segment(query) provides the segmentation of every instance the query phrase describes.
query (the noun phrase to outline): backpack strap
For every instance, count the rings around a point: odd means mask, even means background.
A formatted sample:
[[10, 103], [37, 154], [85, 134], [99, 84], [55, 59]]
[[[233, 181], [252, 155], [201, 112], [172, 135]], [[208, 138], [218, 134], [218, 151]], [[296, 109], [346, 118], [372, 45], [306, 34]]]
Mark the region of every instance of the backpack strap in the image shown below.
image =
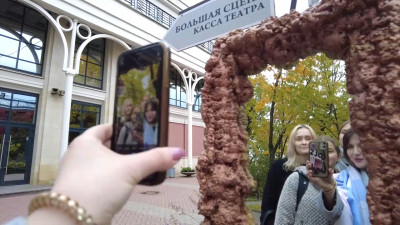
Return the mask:
[[299, 175], [299, 179], [297, 191], [297, 198], [295, 211], [297, 212], [298, 206], [302, 198], [308, 187], [309, 181], [307, 177], [303, 174], [298, 171], [297, 171]]
[[274, 224], [275, 216], [275, 210], [271, 209], [267, 211], [264, 216], [262, 220], [261, 225], [272, 225]]

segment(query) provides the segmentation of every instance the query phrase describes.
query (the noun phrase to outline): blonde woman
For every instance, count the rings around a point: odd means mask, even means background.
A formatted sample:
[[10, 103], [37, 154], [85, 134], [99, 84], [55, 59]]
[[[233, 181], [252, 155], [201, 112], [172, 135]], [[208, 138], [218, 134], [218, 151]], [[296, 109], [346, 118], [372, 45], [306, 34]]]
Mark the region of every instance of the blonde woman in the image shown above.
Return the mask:
[[287, 155], [288, 161], [284, 165], [285, 169], [290, 171], [294, 171], [298, 167], [305, 164], [309, 157], [309, 142], [313, 140], [317, 137], [314, 131], [310, 126], [306, 125], [298, 125], [293, 129], [289, 138], [289, 142], [287, 151]]
[[290, 134], [287, 152], [287, 157], [276, 161], [272, 164], [269, 170], [266, 183], [264, 187], [263, 197], [262, 204], [262, 213], [260, 219], [261, 225], [269, 225], [274, 224], [275, 214], [282, 189], [287, 178], [295, 169], [297, 167], [305, 163], [307, 159], [297, 156], [296, 151], [296, 147], [299, 151], [308, 152], [308, 143], [316, 138], [316, 135], [314, 131], [311, 127], [307, 125], [302, 124], [294, 127]]
[[121, 108], [121, 114], [118, 121], [121, 127], [122, 127], [124, 123], [130, 120], [130, 118], [133, 108], [133, 102], [132, 98], [126, 98], [123, 102], [123, 104]]
[[[336, 205], [329, 211], [323, 213], [318, 211], [317, 200], [321, 192], [330, 191], [319, 187], [308, 181], [307, 174], [306, 163], [309, 158], [309, 149], [308, 144], [310, 140], [311, 133], [306, 130], [299, 130], [296, 135], [295, 144], [294, 148], [291, 148], [291, 158], [288, 151], [288, 157], [289, 159], [286, 165], [287, 168], [291, 168], [296, 167], [296, 172], [291, 174], [287, 179], [284, 186], [279, 200], [275, 222], [276, 225], [285, 224], [285, 225], [292, 224], [326, 225], [335, 223], [344, 207], [342, 202], [339, 198]], [[332, 174], [335, 166], [341, 157], [340, 150], [336, 140], [327, 136], [321, 136], [315, 140], [327, 141], [328, 145], [330, 175]], [[304, 190], [300, 196], [299, 193], [300, 189]]]

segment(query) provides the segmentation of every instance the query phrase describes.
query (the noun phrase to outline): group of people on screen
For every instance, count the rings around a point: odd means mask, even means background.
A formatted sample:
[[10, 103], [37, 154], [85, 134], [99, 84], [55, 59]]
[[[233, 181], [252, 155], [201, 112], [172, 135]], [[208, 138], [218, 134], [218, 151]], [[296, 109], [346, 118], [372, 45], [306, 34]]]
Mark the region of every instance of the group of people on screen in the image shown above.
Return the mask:
[[[290, 135], [287, 150], [287, 156], [274, 162], [270, 167], [264, 189], [262, 203], [262, 213], [260, 219], [261, 225], [280, 224], [343, 224], [366, 225], [370, 224], [368, 204], [366, 200], [368, 180], [367, 168], [368, 162], [363, 153], [358, 135], [351, 127], [350, 122], [346, 121], [340, 128], [339, 141], [329, 136], [317, 136], [311, 127], [303, 124], [295, 126]], [[314, 177], [310, 162], [309, 142], [314, 141], [324, 141], [328, 143], [329, 171], [327, 177]]]
[[140, 105], [134, 105], [132, 98], [126, 98], [123, 102], [121, 111], [121, 115], [118, 120], [118, 123], [120, 128], [118, 133], [117, 146], [119, 152], [122, 153], [125, 151], [128, 153], [145, 150], [153, 148], [157, 145], [158, 137], [158, 128], [159, 126], [158, 121], [159, 115], [158, 108], [158, 101], [154, 98], [149, 97], [145, 96], [142, 100]]

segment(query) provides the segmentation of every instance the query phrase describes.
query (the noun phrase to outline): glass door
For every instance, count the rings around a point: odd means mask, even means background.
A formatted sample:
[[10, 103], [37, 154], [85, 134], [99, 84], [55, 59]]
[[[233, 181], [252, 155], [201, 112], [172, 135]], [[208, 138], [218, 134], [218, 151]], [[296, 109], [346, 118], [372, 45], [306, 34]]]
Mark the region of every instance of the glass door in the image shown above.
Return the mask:
[[35, 124], [37, 101], [37, 97], [32, 94], [0, 89], [0, 173], [0, 186], [5, 185], [27, 184], [30, 180], [31, 165], [32, 159]]
[[33, 128], [19, 125], [9, 125], [7, 126], [0, 126], [1, 145], [1, 149], [0, 178], [0, 185], [7, 185], [22, 184], [29, 183], [32, 154]]

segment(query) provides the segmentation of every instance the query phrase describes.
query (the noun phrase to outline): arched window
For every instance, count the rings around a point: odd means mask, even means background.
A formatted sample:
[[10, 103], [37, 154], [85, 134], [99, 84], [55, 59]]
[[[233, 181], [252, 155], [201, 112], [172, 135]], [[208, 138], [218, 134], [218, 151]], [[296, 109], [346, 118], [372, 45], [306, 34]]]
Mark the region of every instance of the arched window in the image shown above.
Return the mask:
[[0, 0], [0, 27], [0, 66], [27, 72], [37, 75], [41, 75], [44, 55], [48, 22], [46, 18], [36, 11], [13, 1], [5, 0]]
[[194, 101], [193, 110], [196, 111], [200, 112], [201, 108], [201, 101], [202, 103], [201, 99], [202, 95], [201, 94], [201, 89], [203, 88], [204, 84], [204, 79], [200, 80], [196, 85], [195, 90]]
[[[102, 89], [103, 77], [104, 62], [105, 54], [105, 43], [106, 43], [105, 39], [95, 39], [90, 42], [84, 49], [80, 58], [79, 74], [74, 75], [74, 83], [82, 85], [99, 89]], [[76, 53], [81, 44], [85, 41], [77, 37], [75, 45], [75, 53]], [[80, 29], [80, 33], [84, 36], [88, 36], [88, 32], [86, 30]], [[92, 36], [96, 35], [92, 32]]]
[[[187, 108], [187, 103], [185, 86], [181, 76], [175, 67], [171, 67], [170, 80], [170, 85], [169, 104], [175, 106], [183, 108]], [[202, 78], [197, 84], [195, 90], [194, 101], [193, 110], [196, 111], [200, 111], [201, 107], [201, 90], [204, 85], [204, 81]]]
[[170, 78], [170, 87], [169, 100], [169, 104], [175, 106], [185, 108], [187, 108], [186, 99], [186, 97], [185, 86], [181, 76], [175, 67], [171, 67]]

